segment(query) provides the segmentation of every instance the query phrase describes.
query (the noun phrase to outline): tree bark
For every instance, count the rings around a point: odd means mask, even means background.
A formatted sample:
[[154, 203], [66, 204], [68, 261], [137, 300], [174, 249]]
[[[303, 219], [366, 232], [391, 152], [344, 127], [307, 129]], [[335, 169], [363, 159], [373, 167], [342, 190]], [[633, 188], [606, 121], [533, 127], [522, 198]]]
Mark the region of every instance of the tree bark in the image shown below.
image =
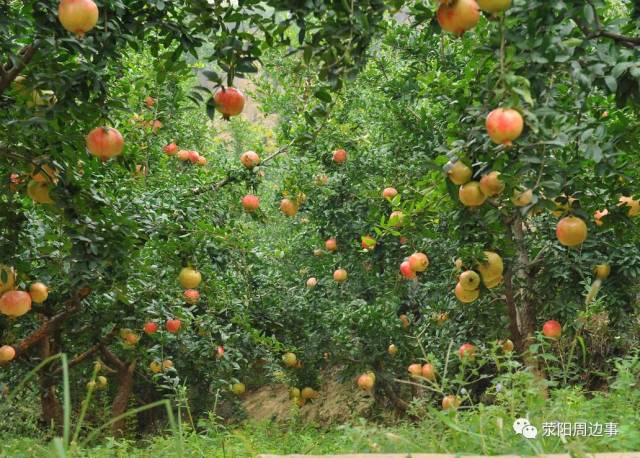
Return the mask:
[[[53, 427], [58, 431], [62, 426], [62, 420], [63, 416], [62, 407], [57, 396], [55, 379], [51, 372], [51, 366], [49, 365], [41, 369], [40, 376], [40, 393], [42, 414], [41, 418], [44, 424], [48, 427]], [[56, 354], [57, 350], [55, 340], [49, 336], [40, 340], [40, 356], [42, 360]]]
[[[115, 418], [123, 414], [127, 411], [128, 404], [133, 390], [134, 378], [134, 374], [136, 366], [136, 360], [134, 360], [119, 371], [118, 378], [118, 389], [112, 404], [112, 418]], [[124, 418], [113, 423], [111, 431], [114, 437], [118, 437], [123, 436]]]

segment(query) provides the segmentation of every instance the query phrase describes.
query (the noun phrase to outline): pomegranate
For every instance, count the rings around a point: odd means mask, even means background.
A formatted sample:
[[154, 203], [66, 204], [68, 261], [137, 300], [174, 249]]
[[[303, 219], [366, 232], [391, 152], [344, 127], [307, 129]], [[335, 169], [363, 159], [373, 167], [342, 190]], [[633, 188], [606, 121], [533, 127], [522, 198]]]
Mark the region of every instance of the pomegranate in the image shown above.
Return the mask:
[[477, 207], [482, 205], [486, 200], [486, 196], [482, 191], [480, 185], [477, 181], [471, 181], [459, 187], [459, 199], [461, 203], [465, 206], [470, 207]]
[[461, 402], [459, 398], [457, 396], [453, 395], [446, 395], [442, 400], [442, 409], [445, 410], [454, 410], [458, 408], [460, 406]]
[[497, 253], [488, 251], [484, 251], [483, 253], [487, 260], [477, 264], [477, 269], [480, 273], [484, 281], [493, 280], [497, 278], [502, 276], [504, 269], [504, 264], [502, 258]]
[[186, 289], [194, 289], [198, 287], [201, 282], [202, 278], [201, 274], [196, 270], [189, 267], [185, 267], [180, 271], [178, 279], [181, 286]]
[[252, 213], [258, 210], [260, 205], [260, 201], [258, 197], [254, 195], [247, 195], [243, 197], [242, 201], [242, 205], [247, 213]]
[[33, 170], [31, 177], [34, 181], [41, 183], [48, 183], [57, 184], [58, 180], [58, 171], [53, 167], [47, 164], [41, 164], [37, 169], [39, 170], [37, 172], [34, 165]]
[[187, 150], [179, 150], [177, 153], [177, 157], [180, 161], [187, 162], [185, 161], [190, 161], [191, 155], [191, 151]]
[[406, 314], [402, 314], [398, 316], [404, 329], [408, 329], [410, 326], [410, 322], [409, 318]]
[[411, 377], [420, 377], [422, 374], [422, 367], [419, 363], [414, 363], [408, 366], [408, 371]]
[[259, 156], [256, 152], [252, 151], [247, 151], [241, 155], [240, 159], [241, 163], [248, 169], [251, 169], [260, 164], [261, 161]]
[[289, 217], [291, 217], [295, 216], [298, 210], [298, 207], [296, 203], [289, 199], [286, 198], [281, 200], [280, 207], [282, 213]]
[[0, 313], [1, 313], [10, 317], [18, 317], [25, 314], [31, 310], [32, 302], [32, 298], [27, 292], [21, 291], [13, 291], [13, 290], [4, 293], [0, 298]]
[[158, 324], [154, 322], [147, 322], [146, 324], [145, 322], [143, 329], [146, 334], [154, 334], [158, 329]]
[[625, 205], [629, 207], [628, 212], [628, 217], [634, 217], [640, 215], [640, 201], [635, 200], [631, 197], [625, 196], [621, 196], [619, 200], [620, 205]]
[[502, 348], [505, 353], [509, 353], [513, 352], [514, 348], [514, 342], [509, 339], [507, 339], [503, 341], [499, 339], [498, 343]]
[[489, 197], [493, 197], [497, 196], [502, 193], [505, 187], [505, 183], [499, 179], [500, 172], [496, 171], [492, 171], [482, 177], [479, 183], [482, 193]]
[[98, 6], [91, 0], [61, 0], [58, 9], [58, 18], [63, 27], [68, 31], [75, 34], [79, 37], [83, 37], [88, 32], [94, 28], [97, 23], [99, 16]]
[[522, 115], [516, 110], [509, 108], [498, 108], [489, 113], [486, 119], [486, 127], [488, 134], [493, 142], [497, 144], [502, 144], [506, 146], [510, 146], [514, 140], [520, 137], [524, 127], [524, 123]]
[[467, 270], [460, 275], [459, 279], [459, 283], [462, 289], [466, 291], [473, 291], [477, 290], [480, 284], [480, 277], [475, 271], [471, 270]]
[[331, 252], [335, 252], [337, 249], [337, 242], [335, 238], [331, 238], [327, 240], [326, 239], [325, 245], [326, 249]]
[[197, 165], [201, 166], [205, 166], [207, 163], [207, 159], [203, 156], [200, 155], [197, 160]]
[[348, 272], [344, 269], [340, 268], [340, 269], [335, 270], [333, 274], [333, 277], [336, 282], [341, 283], [346, 281], [348, 277]]
[[188, 304], [194, 304], [198, 302], [200, 298], [200, 294], [197, 290], [193, 289], [188, 289], [184, 291], [183, 296], [185, 300]]
[[455, 0], [448, 5], [444, 1], [437, 10], [437, 20], [443, 30], [454, 34], [460, 36], [475, 26], [479, 20], [480, 14], [478, 5], [475, 0]]
[[523, 191], [514, 190], [514, 194], [511, 200], [514, 205], [518, 207], [524, 207], [531, 204], [533, 200], [533, 189], [527, 189]]
[[287, 352], [282, 356], [282, 360], [285, 365], [289, 367], [293, 367], [295, 366], [297, 362], [297, 358], [295, 354], [291, 352]]
[[44, 283], [40, 282], [35, 282], [30, 286], [30, 290], [29, 292], [31, 296], [32, 301], [39, 304], [45, 302], [48, 297], [49, 291], [48, 287]]
[[116, 128], [102, 127], [97, 127], [90, 132], [86, 138], [86, 144], [87, 148], [92, 155], [97, 157], [104, 161], [121, 154], [124, 147], [124, 140], [120, 132]]
[[173, 363], [172, 360], [168, 359], [167, 359], [162, 362], [162, 369], [165, 370], [171, 369], [173, 367]]
[[390, 215], [389, 219], [389, 223], [392, 227], [399, 228], [403, 226], [405, 221], [405, 216], [403, 212], [401, 211], [393, 211]]
[[222, 359], [224, 356], [225, 350], [223, 346], [218, 346], [216, 349], [216, 359]]
[[340, 164], [346, 162], [347, 158], [347, 152], [343, 149], [338, 149], [333, 152], [332, 159], [335, 163]]
[[181, 326], [181, 321], [178, 319], [168, 319], [166, 322], [166, 327], [168, 332], [173, 333], [177, 333]]
[[359, 376], [357, 380], [357, 384], [360, 389], [364, 391], [371, 391], [373, 388], [375, 383], [373, 378], [370, 374], [366, 373]]
[[556, 229], [556, 234], [559, 241], [562, 245], [570, 247], [581, 245], [586, 240], [588, 233], [587, 224], [581, 219], [574, 216], [569, 216], [561, 219], [558, 223]]
[[397, 346], [394, 344], [390, 344], [387, 350], [388, 354], [392, 357], [393, 357], [397, 354], [398, 350]]
[[4, 346], [0, 346], [0, 363], [8, 362], [14, 359], [16, 354], [16, 353], [15, 349], [11, 346], [7, 345], [2, 345]]
[[550, 320], [545, 322], [542, 329], [543, 335], [549, 338], [555, 339], [561, 336], [562, 330], [561, 324], [555, 320]]
[[466, 303], [470, 303], [478, 299], [479, 295], [479, 290], [477, 289], [469, 291], [464, 289], [461, 283], [457, 282], [454, 292], [457, 298], [461, 302]]
[[50, 186], [46, 183], [39, 183], [35, 181], [31, 180], [27, 186], [27, 195], [34, 201], [41, 204], [50, 204], [54, 203], [54, 202], [50, 195]]
[[198, 152], [193, 150], [191, 150], [187, 153], [189, 153], [188, 160], [193, 164], [197, 164], [199, 160], [200, 156]]
[[611, 272], [611, 265], [609, 264], [599, 264], [595, 266], [594, 271], [596, 275], [596, 278], [603, 280], [609, 277], [609, 276]]
[[407, 259], [411, 268], [414, 272], [424, 272], [428, 268], [429, 264], [429, 260], [426, 254], [419, 252], [413, 254]]
[[390, 187], [383, 189], [382, 194], [383, 198], [390, 199], [394, 198], [398, 193], [398, 192], [395, 188], [391, 187]]
[[231, 390], [235, 395], [240, 396], [244, 394], [246, 390], [246, 387], [244, 383], [239, 382], [232, 385]]
[[475, 358], [476, 348], [473, 344], [468, 343], [464, 343], [459, 349], [458, 353], [461, 359], [467, 359], [471, 360]]
[[161, 372], [162, 370], [162, 366], [160, 362], [158, 361], [152, 361], [149, 365], [149, 367], [152, 372], [156, 374]]
[[19, 185], [22, 184], [22, 180], [19, 174], [15, 173], [11, 173], [9, 176], [9, 187], [11, 192], [15, 193], [17, 190]]
[[601, 219], [609, 214], [608, 209], [604, 209], [605, 210], [601, 211], [598, 210], [594, 212], [594, 221], [597, 226], [602, 226], [605, 222]]
[[375, 249], [377, 243], [376, 239], [369, 235], [366, 235], [361, 237], [361, 247], [362, 249], [371, 250]]
[[456, 161], [448, 172], [447, 174], [449, 178], [454, 184], [458, 185], [462, 185], [470, 181], [472, 176], [472, 169], [466, 165], [461, 161]]
[[166, 155], [171, 156], [175, 155], [177, 153], [178, 149], [178, 147], [176, 143], [169, 143], [171, 144], [167, 144], [163, 149], [163, 151]]
[[479, 7], [484, 11], [495, 14], [504, 11], [509, 8], [511, 4], [511, 0], [477, 0]]
[[431, 381], [435, 381], [437, 374], [436, 368], [432, 365], [432, 364], [428, 363], [422, 366], [421, 373], [424, 378]]
[[214, 102], [216, 110], [222, 114], [224, 119], [228, 120], [230, 117], [239, 115], [243, 111], [245, 103], [245, 97], [242, 92], [235, 88], [231, 87], [226, 88], [222, 87], [214, 94]]
[[400, 265], [400, 272], [403, 277], [411, 280], [416, 279], [417, 276], [415, 271], [412, 269], [410, 264], [408, 260], [403, 262]]
[[314, 277], [310, 277], [307, 281], [306, 283], [307, 287], [311, 289], [314, 288], [317, 284], [317, 279]]
[[145, 105], [149, 108], [152, 108], [155, 104], [155, 100], [153, 97], [149, 96], [147, 96], [144, 101]]

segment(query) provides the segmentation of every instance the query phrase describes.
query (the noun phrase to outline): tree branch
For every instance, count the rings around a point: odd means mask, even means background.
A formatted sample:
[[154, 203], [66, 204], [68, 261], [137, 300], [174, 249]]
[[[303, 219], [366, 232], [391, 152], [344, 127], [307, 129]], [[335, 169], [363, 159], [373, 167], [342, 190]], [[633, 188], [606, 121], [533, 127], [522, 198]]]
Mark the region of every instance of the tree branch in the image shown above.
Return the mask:
[[26, 46], [21, 49], [18, 54], [19, 59], [15, 65], [10, 62], [4, 65], [0, 80], [0, 94], [1, 96], [4, 92], [20, 73], [24, 68], [32, 59], [40, 45], [39, 40], [35, 40], [33, 43]]
[[[84, 352], [73, 358], [68, 364], [69, 368], [73, 367], [79, 364], [99, 351], [100, 351], [101, 347], [107, 343], [115, 334], [118, 327], [114, 325], [110, 331], [106, 335], [101, 338], [99, 342], [94, 345]], [[51, 374], [56, 374], [62, 371], [62, 366], [58, 366]]]
[[629, 48], [633, 48], [640, 47], [640, 37], [635, 37], [627, 36], [607, 30], [602, 26], [596, 7], [592, 1], [593, 0], [586, 0], [594, 14], [595, 30], [591, 30], [587, 25], [583, 24], [575, 17], [574, 21], [578, 27], [583, 33], [587, 39], [591, 39], [603, 37], [609, 38]]
[[104, 357], [108, 360], [111, 365], [115, 366], [118, 372], [120, 372], [126, 369], [126, 364], [119, 358], [107, 347], [103, 343], [99, 348]]
[[72, 298], [66, 301], [64, 310], [43, 323], [39, 328], [34, 331], [28, 336], [14, 346], [16, 353], [16, 357], [20, 356], [30, 349], [34, 345], [46, 336], [50, 336], [62, 326], [66, 320], [81, 308], [83, 300], [90, 294], [91, 290], [89, 287], [83, 287], [73, 294]]

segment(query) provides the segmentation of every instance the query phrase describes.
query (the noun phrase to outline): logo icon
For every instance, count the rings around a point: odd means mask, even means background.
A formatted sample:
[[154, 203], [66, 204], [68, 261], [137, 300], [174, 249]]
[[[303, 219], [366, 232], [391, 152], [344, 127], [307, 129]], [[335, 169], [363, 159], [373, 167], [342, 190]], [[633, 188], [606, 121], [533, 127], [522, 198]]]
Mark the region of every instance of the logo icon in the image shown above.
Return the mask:
[[536, 427], [530, 424], [529, 420], [523, 418], [519, 418], [514, 421], [513, 426], [515, 433], [523, 436], [528, 439], [536, 439], [538, 432]]

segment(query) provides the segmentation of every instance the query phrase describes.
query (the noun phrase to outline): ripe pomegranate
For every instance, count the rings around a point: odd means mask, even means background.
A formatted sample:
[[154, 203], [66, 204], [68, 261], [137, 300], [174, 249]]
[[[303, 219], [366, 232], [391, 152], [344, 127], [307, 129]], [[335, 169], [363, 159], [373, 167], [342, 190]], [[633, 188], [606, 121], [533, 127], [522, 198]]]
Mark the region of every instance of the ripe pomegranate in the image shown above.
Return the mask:
[[289, 217], [291, 217], [295, 216], [298, 210], [298, 208], [297, 204], [293, 201], [287, 198], [283, 199], [282, 199], [280, 204], [280, 208], [283, 214]]
[[533, 200], [533, 189], [527, 189], [523, 191], [514, 190], [514, 194], [511, 200], [514, 205], [518, 207], [524, 207], [531, 204]]
[[235, 395], [240, 396], [244, 394], [246, 390], [246, 388], [245, 384], [239, 382], [232, 385], [231, 390]]
[[341, 283], [346, 281], [348, 277], [348, 272], [344, 269], [340, 268], [340, 269], [335, 270], [333, 274], [333, 277], [336, 282]]
[[31, 284], [29, 293], [30, 293], [33, 302], [39, 304], [45, 302], [48, 297], [49, 292], [48, 288], [44, 283], [40, 282], [36, 282]]
[[383, 198], [390, 199], [394, 198], [398, 193], [398, 192], [395, 188], [391, 187], [390, 187], [383, 189], [382, 194]]
[[187, 150], [179, 150], [177, 153], [177, 158], [181, 161], [183, 162], [190, 161], [191, 155], [191, 151]]
[[252, 151], [247, 151], [241, 155], [240, 160], [243, 165], [248, 169], [251, 169], [260, 164], [261, 161], [259, 156], [256, 152]]
[[147, 96], [144, 101], [145, 105], [149, 108], [152, 108], [155, 104], [155, 100], [153, 97], [149, 96]]
[[480, 184], [476, 181], [471, 181], [459, 187], [459, 199], [461, 203], [465, 206], [470, 207], [477, 207], [482, 205], [486, 200], [485, 194], [481, 191]]
[[226, 88], [222, 87], [214, 94], [214, 102], [216, 110], [222, 114], [224, 119], [228, 120], [230, 117], [239, 115], [243, 111], [245, 103], [245, 98], [241, 91], [235, 88], [231, 87]]
[[201, 274], [196, 270], [189, 267], [184, 267], [180, 272], [178, 279], [181, 286], [185, 289], [194, 289], [198, 287], [201, 282], [202, 278]]
[[458, 185], [462, 185], [470, 181], [472, 176], [472, 169], [462, 162], [458, 160], [454, 163], [452, 167], [447, 174], [452, 183]]
[[487, 279], [483, 278], [483, 282], [484, 286], [488, 289], [491, 289], [497, 286], [502, 283], [504, 277], [500, 276], [498, 277]]
[[407, 259], [411, 268], [414, 272], [424, 272], [428, 268], [429, 264], [429, 260], [426, 254], [419, 252], [413, 254]]
[[484, 11], [495, 14], [504, 11], [509, 8], [511, 4], [511, 0], [477, 0], [479, 7]]
[[362, 249], [371, 250], [375, 249], [377, 243], [376, 239], [369, 235], [366, 235], [361, 237], [361, 247]]
[[396, 345], [392, 344], [390, 344], [387, 350], [388, 354], [392, 357], [393, 357], [397, 354], [398, 350]]
[[346, 162], [347, 158], [347, 152], [343, 149], [338, 149], [333, 152], [332, 159], [335, 163], [340, 164]]
[[611, 266], [608, 264], [597, 264], [594, 270], [597, 278], [603, 280], [609, 277], [609, 276], [611, 272]]
[[178, 149], [178, 147], [176, 143], [169, 143], [171, 144], [167, 144], [163, 149], [163, 151], [166, 155], [171, 156], [175, 155], [177, 153]]
[[11, 192], [13, 193], [17, 192], [18, 187], [21, 183], [22, 185], [22, 180], [19, 174], [17, 173], [11, 173], [9, 176], [9, 187]]
[[200, 155], [198, 158], [197, 163], [197, 165], [201, 166], [205, 166], [207, 163], [207, 159], [203, 156]]
[[16, 354], [16, 353], [15, 349], [11, 346], [7, 345], [2, 345], [4, 346], [0, 346], [0, 363], [8, 362], [14, 359]]
[[486, 119], [486, 128], [489, 136], [494, 143], [509, 146], [521, 135], [524, 127], [524, 123], [522, 115], [518, 111], [508, 108], [506, 109], [498, 108], [489, 113]]
[[393, 211], [390, 215], [389, 219], [389, 223], [392, 227], [399, 228], [403, 226], [405, 221], [405, 216], [403, 212], [401, 211]]
[[198, 152], [193, 150], [191, 150], [187, 153], [189, 153], [188, 160], [193, 164], [197, 164], [199, 160], [200, 156]]
[[442, 2], [437, 12], [437, 19], [442, 29], [458, 36], [462, 35], [467, 31], [475, 27], [479, 20], [480, 14], [478, 5], [475, 0], [456, 0], [453, 2]]
[[475, 358], [476, 348], [473, 344], [467, 343], [465, 343], [459, 348], [458, 353], [461, 359], [467, 359], [471, 360]]
[[442, 399], [442, 403], [441, 403], [443, 411], [444, 410], [455, 410], [460, 406], [461, 402], [459, 398], [457, 396], [453, 395], [447, 395]]
[[166, 327], [168, 332], [173, 333], [177, 333], [181, 326], [181, 321], [178, 319], [168, 319], [166, 322]]
[[337, 242], [335, 238], [331, 238], [327, 240], [326, 239], [325, 245], [326, 249], [331, 252], [335, 252], [337, 249]]
[[152, 361], [149, 366], [150, 370], [154, 373], [160, 373], [162, 370], [162, 366], [160, 362], [158, 361]]
[[32, 180], [41, 183], [48, 183], [57, 184], [58, 180], [58, 171], [53, 167], [47, 164], [42, 164], [37, 167], [38, 172], [34, 165], [31, 176]]
[[10, 317], [18, 317], [25, 314], [31, 310], [32, 302], [32, 298], [27, 292], [21, 291], [16, 291], [12, 290], [4, 293], [0, 298], [0, 313], [1, 313]]
[[602, 226], [605, 222], [601, 219], [609, 214], [608, 209], [604, 209], [605, 210], [601, 211], [598, 210], [594, 212], [594, 221], [597, 226]]
[[499, 179], [500, 172], [496, 171], [492, 171], [481, 178], [480, 183], [480, 188], [483, 194], [489, 197], [493, 197], [497, 196], [502, 193], [505, 187], [505, 183]]
[[477, 290], [480, 284], [480, 277], [474, 270], [468, 270], [464, 272], [459, 276], [459, 283], [462, 289], [466, 291], [473, 291]]
[[550, 320], [545, 322], [542, 329], [543, 335], [549, 338], [555, 339], [561, 336], [562, 330], [561, 324], [555, 320]]
[[318, 397], [318, 396], [317, 392], [313, 389], [309, 387], [306, 387], [301, 390], [301, 398], [307, 400]]
[[121, 134], [117, 129], [106, 127], [97, 127], [90, 132], [86, 138], [86, 146], [90, 153], [104, 161], [121, 154], [124, 147], [124, 140]]
[[242, 205], [245, 211], [249, 213], [252, 213], [258, 210], [260, 205], [260, 201], [258, 197], [254, 195], [247, 195], [243, 197], [242, 201]]
[[218, 346], [216, 350], [216, 359], [222, 359], [224, 356], [225, 350], [223, 346]]
[[400, 265], [400, 272], [403, 277], [410, 280], [413, 280], [417, 278], [416, 272], [412, 269], [410, 264], [408, 260], [407, 261], [403, 261]]
[[97, 23], [99, 16], [98, 6], [91, 0], [61, 0], [58, 9], [58, 18], [63, 27], [68, 31], [75, 34], [79, 37], [83, 37], [86, 33], [94, 28]]
[[407, 315], [406, 314], [402, 314], [398, 316], [400, 320], [403, 328], [405, 329], [409, 328], [410, 324], [410, 321]]
[[420, 377], [422, 374], [422, 367], [419, 363], [414, 363], [408, 366], [408, 371], [411, 377]]
[[502, 258], [497, 253], [488, 251], [484, 251], [483, 253], [487, 260], [481, 262], [477, 264], [477, 269], [480, 273], [484, 281], [493, 280], [497, 278], [502, 276], [504, 269], [504, 264]]
[[129, 345], [133, 345], [132, 346], [137, 344], [140, 338], [140, 336], [134, 333], [131, 332], [127, 334], [126, 333], [125, 340]]
[[188, 289], [184, 291], [183, 296], [185, 300], [188, 304], [194, 304], [198, 302], [200, 298], [200, 294], [198, 290], [192, 289]]
[[499, 339], [498, 343], [502, 348], [505, 353], [509, 353], [513, 352], [514, 348], [514, 343], [509, 339], [507, 339], [503, 341]]
[[288, 352], [283, 355], [282, 360], [285, 365], [289, 367], [293, 367], [295, 366], [297, 362], [297, 358], [295, 354], [291, 352]]
[[625, 205], [629, 207], [628, 212], [628, 217], [634, 217], [640, 215], [640, 201], [635, 200], [631, 197], [625, 196], [621, 196], [619, 200], [620, 205]]
[[426, 379], [431, 381], [435, 381], [437, 374], [436, 367], [429, 363], [423, 365], [421, 371], [421, 375]]
[[588, 233], [587, 224], [581, 219], [574, 216], [569, 216], [561, 219], [558, 223], [556, 229], [556, 234], [559, 241], [563, 246], [574, 247], [580, 245], [586, 240]]
[[35, 181], [31, 180], [27, 186], [27, 195], [34, 201], [41, 204], [53, 204], [54, 202], [50, 195], [50, 186], [46, 183], [39, 183]]
[[375, 383], [373, 377], [372, 378], [370, 374], [362, 374], [358, 377], [357, 382], [357, 384], [360, 389], [364, 391], [371, 391], [373, 388]]
[[478, 289], [470, 291], [465, 290], [459, 281], [456, 285], [454, 292], [457, 298], [461, 302], [466, 303], [470, 303], [478, 299], [479, 295], [479, 291]]
[[306, 283], [307, 287], [311, 289], [314, 288], [317, 284], [317, 279], [314, 277], [310, 277], [307, 281]]
[[158, 324], [154, 322], [147, 322], [146, 324], [145, 322], [143, 329], [146, 334], [154, 334], [158, 329]]
[[162, 362], [162, 368], [163, 370], [167, 370], [173, 368], [174, 365], [172, 361], [173, 360], [167, 359]]

